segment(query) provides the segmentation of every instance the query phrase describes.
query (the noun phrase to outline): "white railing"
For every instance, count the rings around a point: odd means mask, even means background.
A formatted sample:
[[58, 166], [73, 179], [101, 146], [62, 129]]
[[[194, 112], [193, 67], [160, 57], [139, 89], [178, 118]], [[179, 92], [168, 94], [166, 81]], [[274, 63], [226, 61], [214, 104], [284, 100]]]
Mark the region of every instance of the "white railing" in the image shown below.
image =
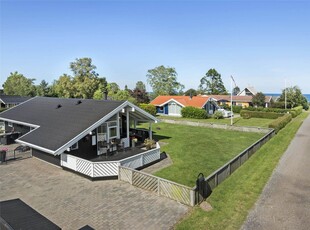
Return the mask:
[[156, 148], [144, 152], [136, 155], [119, 161], [121, 166], [122, 166], [135, 169], [143, 166], [152, 162], [160, 159], [160, 147], [158, 143], [156, 143]]
[[117, 176], [118, 174], [118, 170], [119, 162], [117, 161], [92, 162], [78, 157], [63, 153], [62, 155], [61, 153], [61, 166], [68, 168], [75, 171], [93, 178], [98, 177], [102, 177]]
[[136, 169], [152, 162], [160, 159], [160, 147], [158, 143], [156, 143], [156, 148], [144, 152], [131, 157], [126, 158], [118, 161], [106, 161], [94, 162], [77, 157], [69, 154], [64, 154], [66, 153], [61, 154], [61, 166], [72, 170], [88, 176], [94, 178], [99, 177], [103, 177], [118, 176], [119, 172], [118, 167], [121, 165], [127, 167]]

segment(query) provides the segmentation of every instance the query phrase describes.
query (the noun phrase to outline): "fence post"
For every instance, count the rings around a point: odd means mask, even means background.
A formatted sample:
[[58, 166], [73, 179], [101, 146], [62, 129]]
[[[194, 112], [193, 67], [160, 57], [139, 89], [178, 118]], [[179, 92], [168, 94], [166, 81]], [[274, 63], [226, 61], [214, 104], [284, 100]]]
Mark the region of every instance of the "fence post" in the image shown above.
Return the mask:
[[93, 179], [94, 175], [94, 163], [91, 163], [91, 176]]
[[195, 191], [196, 190], [192, 189], [190, 191], [190, 204], [191, 206], [195, 206]]
[[130, 170], [131, 173], [130, 184], [133, 185], [133, 181], [134, 171]]

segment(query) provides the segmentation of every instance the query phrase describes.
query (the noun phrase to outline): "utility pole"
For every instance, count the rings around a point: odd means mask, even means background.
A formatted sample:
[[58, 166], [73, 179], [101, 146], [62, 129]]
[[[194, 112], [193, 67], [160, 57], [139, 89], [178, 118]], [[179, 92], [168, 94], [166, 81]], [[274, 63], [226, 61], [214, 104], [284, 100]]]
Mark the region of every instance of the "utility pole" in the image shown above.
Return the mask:
[[285, 80], [285, 109], [287, 109], [287, 92], [286, 79]]

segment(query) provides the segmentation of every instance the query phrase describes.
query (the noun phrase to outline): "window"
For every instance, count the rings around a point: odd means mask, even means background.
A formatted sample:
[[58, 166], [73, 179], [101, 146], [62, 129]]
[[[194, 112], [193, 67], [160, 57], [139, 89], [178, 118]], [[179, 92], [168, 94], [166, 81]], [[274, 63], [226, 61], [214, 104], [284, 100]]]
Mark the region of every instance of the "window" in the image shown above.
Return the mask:
[[162, 106], [158, 107], [159, 112], [163, 112], [164, 108], [165, 107]]
[[118, 137], [117, 126], [117, 121], [110, 121], [112, 122], [108, 122], [108, 129], [109, 135], [109, 139], [116, 138]]
[[78, 142], [77, 142], [71, 146], [70, 149], [70, 150], [74, 150], [78, 149]]

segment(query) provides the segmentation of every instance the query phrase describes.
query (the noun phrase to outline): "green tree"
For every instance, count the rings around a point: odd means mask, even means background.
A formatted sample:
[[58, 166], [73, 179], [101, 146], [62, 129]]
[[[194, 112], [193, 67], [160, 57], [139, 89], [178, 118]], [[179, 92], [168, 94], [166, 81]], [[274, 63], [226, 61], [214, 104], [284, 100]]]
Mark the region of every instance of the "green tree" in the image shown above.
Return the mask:
[[4, 92], [6, 95], [10, 95], [29, 96], [35, 96], [36, 92], [36, 89], [34, 85], [34, 81], [35, 79], [26, 78], [23, 74], [21, 74], [16, 71], [13, 74], [11, 71], [10, 75], [4, 83], [3, 86]]
[[104, 94], [108, 92], [107, 86], [107, 82], [105, 78], [100, 78], [99, 81], [100, 81], [98, 89], [94, 92], [93, 99], [100, 100], [104, 99]]
[[74, 90], [73, 97], [78, 98], [93, 98], [94, 94], [98, 89], [100, 82], [99, 78], [99, 74], [95, 72], [96, 66], [92, 64], [92, 59], [90, 58], [77, 58], [75, 61], [70, 63], [70, 68], [72, 71], [74, 75], [73, 80], [73, 86]]
[[110, 96], [111, 100], [125, 101], [127, 100], [132, 103], [137, 104], [137, 102], [130, 94], [127, 90], [120, 90], [115, 93], [116, 94], [111, 94]]
[[215, 95], [222, 94], [227, 94], [227, 91], [222, 81], [221, 76], [215, 69], [210, 69], [205, 75], [205, 76], [201, 78], [200, 82], [199, 89], [203, 92], [210, 95], [211, 94]]
[[39, 85], [36, 86], [36, 95], [39, 96], [48, 96], [50, 93], [50, 88], [48, 84], [49, 83], [44, 80], [42, 80]]
[[52, 86], [53, 91], [57, 97], [66, 98], [70, 98], [74, 97], [74, 85], [73, 80], [71, 76], [66, 74], [61, 75], [58, 80], [55, 80]]
[[151, 86], [153, 90], [154, 96], [163, 95], [174, 95], [176, 94], [184, 88], [184, 85], [183, 85], [177, 81], [177, 73], [175, 69], [176, 68], [166, 67], [162, 65], [152, 69], [148, 70], [146, 77], [147, 77], [147, 81]]
[[304, 109], [308, 109], [308, 102], [306, 98], [302, 93], [300, 88], [297, 86], [293, 86], [295, 87], [289, 87], [285, 89], [283, 89], [282, 93], [279, 99], [280, 102], [285, 102], [285, 92], [286, 90], [286, 95], [287, 107], [293, 108], [294, 107], [299, 106], [303, 106]]
[[197, 96], [198, 94], [196, 90], [191, 88], [192, 89], [187, 89], [189, 90], [185, 91], [184, 95], [187, 96]]
[[258, 92], [257, 94], [252, 97], [252, 104], [255, 106], [260, 107], [264, 107], [265, 105], [265, 96], [262, 92]]
[[146, 91], [146, 87], [144, 83], [142, 81], [138, 81], [136, 84], [135, 89], [137, 89], [143, 91], [143, 90]]

